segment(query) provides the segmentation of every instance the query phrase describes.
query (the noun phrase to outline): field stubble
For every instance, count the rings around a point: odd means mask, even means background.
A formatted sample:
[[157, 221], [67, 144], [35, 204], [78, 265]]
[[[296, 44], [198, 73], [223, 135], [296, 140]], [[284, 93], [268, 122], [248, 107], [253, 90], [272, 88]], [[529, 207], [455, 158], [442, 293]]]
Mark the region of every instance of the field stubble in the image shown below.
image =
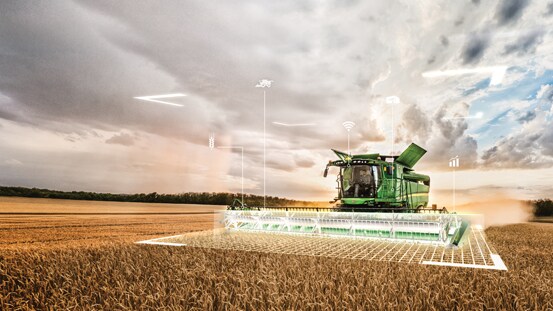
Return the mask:
[[522, 224], [488, 228], [486, 234], [509, 267], [509, 271], [495, 271], [303, 256], [133, 244], [138, 239], [211, 228], [212, 216], [193, 215], [180, 217], [151, 215], [147, 216], [107, 216], [96, 219], [35, 217], [31, 219], [3, 217], [12, 223], [2, 222], [0, 237], [0, 310], [33, 309], [55, 310], [64, 309], [199, 309], [247, 309], [251, 310], [288, 309], [338, 310], [353, 309], [428, 310], [470, 310], [487, 308], [531, 310], [553, 310], [553, 298], [553, 224]]

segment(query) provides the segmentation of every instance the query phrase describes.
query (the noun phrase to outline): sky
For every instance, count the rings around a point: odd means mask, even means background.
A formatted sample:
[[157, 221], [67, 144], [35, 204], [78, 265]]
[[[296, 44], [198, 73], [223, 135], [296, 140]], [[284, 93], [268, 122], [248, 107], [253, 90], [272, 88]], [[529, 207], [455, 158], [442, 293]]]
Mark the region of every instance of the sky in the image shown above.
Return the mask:
[[[335, 196], [335, 177], [321, 177], [327, 161], [336, 159], [330, 148], [348, 151], [348, 133], [342, 125], [346, 120], [356, 123], [349, 133], [351, 153], [398, 154], [413, 141], [429, 151], [415, 169], [430, 176], [433, 193], [449, 193], [454, 184], [460, 196], [478, 191], [521, 199], [553, 197], [553, 1], [514, 0], [494, 1], [207, 1], [7, 1], [0, 2], [0, 185], [120, 193], [154, 192], [173, 193], [192, 191], [243, 191], [263, 195], [264, 181], [267, 195], [324, 201]], [[167, 99], [181, 107], [138, 100], [134, 97], [179, 93], [187, 96]], [[449, 159], [458, 155], [461, 164], [455, 173], [448, 166]], [[260, 79], [273, 80], [271, 88], [255, 88]], [[393, 106], [385, 99], [396, 95], [401, 101]], [[214, 136], [216, 149], [209, 148], [209, 136]]]

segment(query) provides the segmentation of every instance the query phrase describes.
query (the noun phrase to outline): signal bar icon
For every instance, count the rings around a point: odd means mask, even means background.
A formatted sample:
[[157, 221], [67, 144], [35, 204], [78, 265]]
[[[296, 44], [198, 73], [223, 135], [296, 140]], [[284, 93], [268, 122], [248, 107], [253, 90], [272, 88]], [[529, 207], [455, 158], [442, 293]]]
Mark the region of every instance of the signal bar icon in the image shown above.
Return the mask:
[[449, 167], [456, 168], [460, 167], [459, 166], [459, 157], [457, 156], [455, 157], [450, 159], [449, 162]]

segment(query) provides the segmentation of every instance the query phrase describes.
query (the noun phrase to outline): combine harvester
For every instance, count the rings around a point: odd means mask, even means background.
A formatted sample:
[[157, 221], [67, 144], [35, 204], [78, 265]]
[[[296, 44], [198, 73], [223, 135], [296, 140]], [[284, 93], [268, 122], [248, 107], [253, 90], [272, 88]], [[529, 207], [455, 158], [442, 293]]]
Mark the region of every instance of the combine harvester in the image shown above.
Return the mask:
[[337, 183], [338, 195], [332, 202], [336, 205], [330, 208], [264, 207], [249, 207], [237, 200], [225, 211], [223, 221], [226, 229], [232, 231], [272, 232], [321, 236], [343, 236], [359, 238], [377, 238], [431, 243], [446, 246], [460, 246], [467, 235], [469, 222], [457, 214], [448, 212], [445, 208], [439, 209], [434, 205], [427, 209], [430, 178], [426, 175], [415, 173], [413, 167], [427, 151], [413, 142], [400, 156], [388, 156], [377, 154], [368, 154], [350, 155], [339, 151], [333, 150], [339, 159], [328, 163], [324, 172], [326, 178], [330, 167], [338, 167]]

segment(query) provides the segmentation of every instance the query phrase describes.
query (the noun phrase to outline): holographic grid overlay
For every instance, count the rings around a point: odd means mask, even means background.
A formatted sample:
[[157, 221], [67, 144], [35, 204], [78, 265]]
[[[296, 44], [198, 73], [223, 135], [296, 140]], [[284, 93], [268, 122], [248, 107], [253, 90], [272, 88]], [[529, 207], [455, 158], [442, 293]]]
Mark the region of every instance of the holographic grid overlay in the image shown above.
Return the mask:
[[[461, 247], [448, 247], [441, 244], [412, 241], [376, 238], [356, 237], [344, 237], [298, 234], [294, 234], [275, 232], [255, 232], [226, 230], [222, 225], [221, 221], [216, 221], [214, 230], [196, 232], [144, 241], [136, 242], [143, 244], [151, 244], [169, 246], [196, 247], [213, 249], [310, 256], [377, 261], [382, 261], [470, 268], [475, 268], [497, 270], [508, 270], [497, 252], [487, 240], [482, 225], [476, 222], [483, 220], [480, 215], [470, 215], [473, 220], [473, 224], [468, 230], [467, 237]], [[221, 220], [221, 215], [217, 216]]]
[[357, 238], [345, 237], [312, 236], [293, 234], [242, 232], [230, 231], [222, 229], [190, 233], [179, 236], [168, 237], [164, 239], [157, 239], [157, 244], [173, 246], [180, 246], [227, 250], [295, 255], [364, 260], [408, 263], [497, 270], [507, 270], [507, 268], [495, 250], [488, 242], [482, 229], [477, 226], [471, 227], [466, 243], [461, 247], [455, 248], [426, 243], [416, 243], [397, 240]]

